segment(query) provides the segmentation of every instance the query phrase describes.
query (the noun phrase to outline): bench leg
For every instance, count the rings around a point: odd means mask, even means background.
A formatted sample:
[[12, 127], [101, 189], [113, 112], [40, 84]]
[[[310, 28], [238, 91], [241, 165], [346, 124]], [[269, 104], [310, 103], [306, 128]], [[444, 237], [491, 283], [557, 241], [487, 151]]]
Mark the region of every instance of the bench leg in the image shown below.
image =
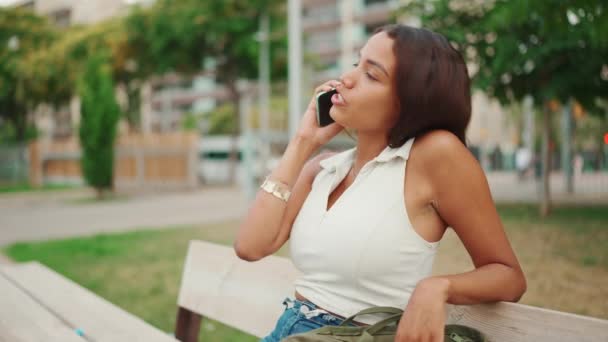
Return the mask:
[[198, 341], [198, 337], [202, 318], [202, 316], [186, 309], [180, 307], [177, 314], [177, 318], [175, 332], [175, 336], [179, 341], [186, 342], [194, 342]]

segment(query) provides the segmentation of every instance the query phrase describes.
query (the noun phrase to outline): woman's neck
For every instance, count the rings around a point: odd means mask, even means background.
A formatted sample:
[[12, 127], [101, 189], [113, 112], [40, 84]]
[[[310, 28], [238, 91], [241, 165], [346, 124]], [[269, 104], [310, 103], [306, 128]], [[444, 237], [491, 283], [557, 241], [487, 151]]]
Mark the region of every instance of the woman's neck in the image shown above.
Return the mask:
[[351, 172], [352, 172], [354, 178], [358, 174], [365, 164], [379, 155], [388, 145], [388, 141], [385, 137], [371, 136], [358, 134], [357, 139], [357, 144], [353, 163]]

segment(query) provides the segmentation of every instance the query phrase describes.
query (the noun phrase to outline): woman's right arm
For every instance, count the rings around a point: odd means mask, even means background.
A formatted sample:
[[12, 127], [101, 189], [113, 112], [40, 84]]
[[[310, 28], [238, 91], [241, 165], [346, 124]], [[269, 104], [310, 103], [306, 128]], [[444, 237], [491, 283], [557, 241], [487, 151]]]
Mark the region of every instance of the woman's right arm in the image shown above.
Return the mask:
[[258, 191], [254, 201], [240, 227], [234, 245], [235, 250], [239, 258], [249, 261], [256, 261], [277, 251], [286, 242], [290, 235], [292, 225], [311, 189], [313, 180], [318, 172], [320, 160], [327, 158], [335, 152], [324, 152], [308, 160], [315, 150], [309, 141], [296, 137], [289, 144], [280, 162], [270, 175], [270, 179], [276, 180], [286, 184], [292, 189], [291, 195], [286, 203], [263, 190]]
[[[310, 191], [313, 180], [319, 168], [319, 160], [329, 157], [327, 153], [322, 153], [311, 159], [310, 158], [318, 149], [344, 129], [336, 123], [323, 127], [318, 126], [316, 118], [316, 101], [314, 95], [299, 125], [298, 131], [290, 142], [278, 165], [272, 172], [269, 179], [287, 184], [291, 191], [291, 195], [286, 202], [263, 190], [258, 191], [255, 198], [239, 228], [234, 244], [234, 248], [239, 258], [250, 261], [258, 260], [277, 251], [289, 237], [292, 225], [297, 215]], [[316, 88], [315, 94], [321, 91], [327, 91], [337, 85], [337, 81], [330, 81]]]

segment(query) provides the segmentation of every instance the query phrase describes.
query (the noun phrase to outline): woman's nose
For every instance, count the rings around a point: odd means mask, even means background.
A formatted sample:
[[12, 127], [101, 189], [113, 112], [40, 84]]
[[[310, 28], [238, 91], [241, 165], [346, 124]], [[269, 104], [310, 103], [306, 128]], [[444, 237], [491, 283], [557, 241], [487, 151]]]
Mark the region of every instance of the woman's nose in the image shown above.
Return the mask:
[[349, 74], [345, 74], [340, 78], [340, 82], [344, 87], [348, 88], [352, 88], [354, 86], [354, 82], [353, 78], [348, 75]]

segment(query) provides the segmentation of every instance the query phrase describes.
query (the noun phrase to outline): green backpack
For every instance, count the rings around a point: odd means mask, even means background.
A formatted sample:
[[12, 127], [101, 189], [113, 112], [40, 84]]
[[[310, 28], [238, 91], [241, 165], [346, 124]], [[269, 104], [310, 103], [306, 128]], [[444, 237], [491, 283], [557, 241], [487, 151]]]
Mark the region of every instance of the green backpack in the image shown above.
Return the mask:
[[[363, 310], [356, 314], [349, 317], [338, 326], [326, 326], [306, 332], [289, 336], [282, 340], [282, 342], [394, 342], [398, 323], [403, 313], [403, 310], [390, 307], [375, 307]], [[445, 326], [445, 335], [444, 342], [487, 342], [482, 333], [473, 328], [461, 325], [450, 324]], [[368, 314], [377, 314], [378, 313], [390, 314], [390, 316], [370, 326], [348, 326], [357, 316]]]

